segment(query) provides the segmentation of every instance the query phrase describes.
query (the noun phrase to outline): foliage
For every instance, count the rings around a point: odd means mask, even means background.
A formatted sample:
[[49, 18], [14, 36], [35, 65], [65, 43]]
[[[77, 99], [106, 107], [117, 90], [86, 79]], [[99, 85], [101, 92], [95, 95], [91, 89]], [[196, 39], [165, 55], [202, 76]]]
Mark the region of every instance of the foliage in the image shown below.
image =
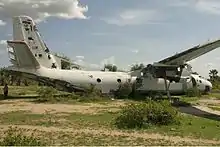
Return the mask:
[[198, 88], [194, 87], [194, 88], [187, 89], [186, 94], [187, 97], [201, 97], [201, 92]]
[[127, 83], [120, 84], [118, 90], [115, 92], [117, 93], [115, 93], [117, 98], [128, 98], [132, 92], [133, 89], [131, 88], [133, 88], [132, 85], [133, 87], [132, 83], [126, 82]]
[[96, 85], [91, 84], [93, 85], [88, 86], [86, 90], [82, 95], [82, 96], [78, 98], [78, 101], [83, 102], [90, 102], [101, 101], [107, 98], [105, 97], [103, 97], [101, 91], [94, 86]]
[[2, 137], [2, 140], [0, 142], [0, 146], [42, 146], [46, 144], [42, 142], [39, 139], [35, 138], [33, 132], [30, 136], [26, 136], [22, 134], [22, 130], [17, 128], [10, 127], [5, 133], [5, 137]]
[[136, 64], [131, 67], [130, 71], [140, 70], [140, 69], [144, 68], [144, 64], [142, 63], [140, 64]]
[[45, 101], [43, 102], [48, 101], [53, 101], [54, 99], [54, 94], [58, 93], [57, 92], [54, 88], [50, 87], [42, 87], [44, 86], [40, 87], [37, 91], [38, 95], [40, 96], [39, 101]]
[[11, 86], [14, 85], [21, 86], [22, 82], [25, 86], [29, 86], [31, 83], [32, 85], [36, 84], [33, 80], [29, 80], [24, 77], [23, 78], [21, 74], [17, 72], [9, 71], [5, 68], [0, 68], [0, 86], [4, 86], [5, 83], [6, 85], [6, 83]]
[[179, 123], [178, 118], [178, 111], [174, 108], [173, 108], [169, 102], [165, 101], [157, 102], [148, 100], [147, 103], [131, 104], [128, 105], [122, 108], [122, 109], [119, 113], [118, 117], [116, 117], [115, 121], [115, 125], [119, 128], [129, 128], [127, 129], [134, 128], [145, 128], [150, 126], [151, 125], [168, 125], [172, 124]]
[[212, 69], [211, 71], [210, 69], [209, 76], [211, 81], [214, 81], [218, 76], [218, 71], [216, 69]]
[[116, 72], [117, 70], [117, 66], [112, 64], [106, 64], [104, 67], [104, 69], [107, 69], [112, 72]]

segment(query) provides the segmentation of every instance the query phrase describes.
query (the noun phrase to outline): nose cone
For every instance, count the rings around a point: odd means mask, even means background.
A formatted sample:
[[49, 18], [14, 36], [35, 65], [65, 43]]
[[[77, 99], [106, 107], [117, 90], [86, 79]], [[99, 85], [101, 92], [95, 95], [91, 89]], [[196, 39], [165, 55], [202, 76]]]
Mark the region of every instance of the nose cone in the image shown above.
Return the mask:
[[212, 88], [213, 87], [211, 82], [207, 80], [206, 82], [205, 89], [206, 92], [210, 92]]
[[211, 90], [212, 88], [213, 87], [211, 82], [209, 81], [207, 81], [207, 83], [210, 88]]

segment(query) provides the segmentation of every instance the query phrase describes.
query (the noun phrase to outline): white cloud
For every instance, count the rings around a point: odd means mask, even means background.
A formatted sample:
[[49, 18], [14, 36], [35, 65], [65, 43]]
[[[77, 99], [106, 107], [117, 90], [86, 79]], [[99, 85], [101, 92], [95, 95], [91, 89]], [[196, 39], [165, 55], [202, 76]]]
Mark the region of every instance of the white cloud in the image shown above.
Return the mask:
[[196, 3], [195, 7], [197, 11], [198, 10], [200, 12], [210, 13], [211, 14], [220, 15], [220, 1], [218, 0], [198, 0]]
[[114, 66], [115, 62], [115, 57], [113, 56], [110, 57], [102, 60], [100, 64], [102, 64], [100, 65], [104, 67], [105, 64], [113, 64]]
[[0, 26], [2, 26], [7, 25], [5, 24], [7, 23], [2, 20], [0, 20]]
[[5, 55], [7, 53], [6, 50], [7, 41], [5, 40], [0, 40], [0, 55]]
[[220, 1], [218, 0], [169, 0], [171, 1], [169, 5], [169, 6], [178, 7], [186, 7], [196, 10], [197, 12], [204, 13], [212, 14], [216, 15], [220, 15]]
[[102, 18], [101, 20], [105, 21], [107, 24], [111, 24], [121, 26], [132, 25], [149, 24], [159, 23], [157, 21], [161, 19], [161, 18], [158, 12], [154, 10], [143, 10], [135, 9], [133, 10], [128, 10], [122, 11], [118, 14], [114, 16], [107, 18]]
[[77, 56], [75, 57], [79, 60], [82, 60], [86, 58], [83, 56]]
[[194, 5], [196, 5], [194, 4], [198, 1], [196, 0], [169, 0], [168, 5], [168, 6], [175, 7], [188, 7]]
[[5, 40], [0, 40], [0, 45], [6, 45], [7, 43], [7, 41]]
[[88, 7], [79, 5], [79, 4], [78, 0], [0, 0], [0, 18], [4, 20], [12, 17], [18, 15], [27, 15], [32, 17], [35, 21], [40, 22], [45, 20], [49, 17], [56, 17], [64, 19], [87, 19], [87, 17], [83, 14], [88, 11]]
[[139, 50], [135, 49], [137, 50], [135, 50], [130, 51], [136, 54], [139, 53]]

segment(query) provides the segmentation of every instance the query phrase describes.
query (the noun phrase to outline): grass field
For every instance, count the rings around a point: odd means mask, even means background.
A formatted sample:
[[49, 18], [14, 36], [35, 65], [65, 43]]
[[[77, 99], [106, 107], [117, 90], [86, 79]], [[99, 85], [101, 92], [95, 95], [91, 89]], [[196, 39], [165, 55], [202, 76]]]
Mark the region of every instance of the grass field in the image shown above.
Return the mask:
[[[98, 103], [91, 102], [87, 103], [74, 100], [50, 104], [51, 103], [36, 103], [30, 96], [36, 96], [36, 87], [30, 87], [9, 87], [9, 94], [18, 97], [23, 97], [23, 99], [16, 99], [0, 100], [0, 111], [1, 115], [0, 120], [0, 133], [2, 137], [4, 132], [10, 126], [17, 127], [22, 130], [23, 133], [28, 135], [33, 132], [36, 137], [43, 141], [48, 145], [117, 145], [220, 145], [220, 124], [218, 120], [212, 118], [198, 117], [188, 114], [182, 113], [181, 125], [176, 125], [160, 127], [152, 127], [148, 129], [140, 130], [119, 130], [113, 125], [114, 119], [121, 107], [129, 103], [137, 103], [129, 100], [112, 100], [97, 102]], [[192, 98], [187, 101], [198, 101], [198, 98]], [[27, 98], [22, 96], [27, 96]]]

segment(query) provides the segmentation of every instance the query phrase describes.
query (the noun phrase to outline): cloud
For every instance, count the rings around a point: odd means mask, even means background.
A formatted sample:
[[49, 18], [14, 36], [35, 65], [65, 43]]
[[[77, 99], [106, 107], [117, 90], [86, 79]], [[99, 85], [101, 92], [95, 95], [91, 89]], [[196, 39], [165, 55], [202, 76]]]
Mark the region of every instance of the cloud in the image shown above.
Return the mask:
[[7, 23], [2, 20], [0, 20], [0, 26], [5, 26], [6, 24]]
[[220, 15], [220, 1], [218, 0], [219, 1], [215, 0], [198, 0], [196, 3], [195, 7], [197, 11], [202, 12], [208, 13], [211, 14]]
[[0, 45], [7, 45], [7, 41], [5, 40], [0, 40]]
[[100, 63], [103, 68], [105, 66], [103, 65], [109, 64], [113, 64], [114, 66], [115, 62], [115, 57], [113, 56], [106, 58], [101, 61]]
[[132, 50], [131, 52], [135, 53], [135, 54], [139, 53], [139, 50]]
[[168, 5], [168, 6], [173, 7], [188, 7], [194, 5], [196, 5], [194, 4], [198, 1], [196, 0], [169, 0]]
[[171, 1], [169, 5], [169, 6], [178, 7], [183, 7], [190, 8], [200, 13], [206, 13], [216, 15], [220, 15], [220, 1], [218, 0], [169, 0]]
[[83, 56], [77, 56], [75, 57], [79, 60], [82, 60], [86, 58]]
[[5, 55], [6, 52], [7, 54], [6, 49], [7, 41], [5, 40], [0, 40], [0, 55]]
[[104, 18], [100, 19], [102, 20], [108, 24], [116, 25], [120, 26], [133, 25], [150, 24], [156, 24], [160, 22], [156, 22], [161, 19], [160, 14], [155, 10], [144, 10], [135, 9], [131, 10], [125, 10], [120, 12], [114, 16], [108, 18]]
[[40, 22], [45, 20], [49, 17], [56, 17], [64, 19], [85, 19], [89, 18], [83, 14], [88, 11], [88, 6], [82, 6], [80, 5], [78, 0], [0, 0], [0, 19], [5, 20], [14, 16], [19, 15], [27, 15], [32, 17], [35, 21]]

